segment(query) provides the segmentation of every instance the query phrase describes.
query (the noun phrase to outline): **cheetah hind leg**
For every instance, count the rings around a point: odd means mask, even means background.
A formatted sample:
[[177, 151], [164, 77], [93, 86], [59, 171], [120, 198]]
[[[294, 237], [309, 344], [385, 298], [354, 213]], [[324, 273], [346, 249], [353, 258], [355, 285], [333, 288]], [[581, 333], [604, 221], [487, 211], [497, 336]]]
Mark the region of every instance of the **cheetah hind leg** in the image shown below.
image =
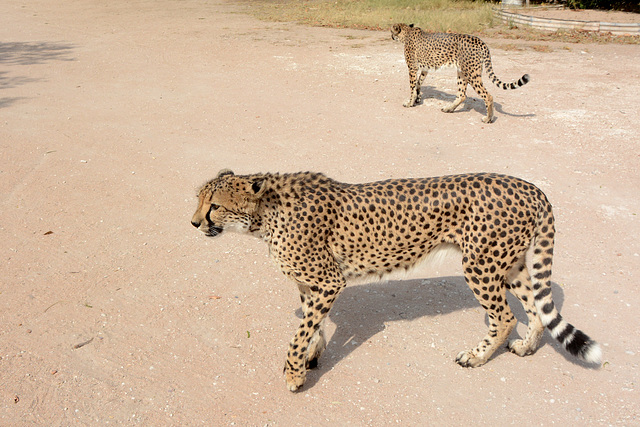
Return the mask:
[[515, 326], [516, 322], [505, 300], [502, 311], [486, 309], [489, 320], [490, 326], [488, 334], [483, 339], [474, 349], [462, 351], [458, 354], [455, 360], [457, 364], [463, 367], [477, 367], [486, 363], [493, 354], [506, 340]]
[[487, 112], [486, 116], [482, 118], [482, 122], [489, 124], [494, 121], [494, 108], [493, 99], [482, 83], [482, 79], [480, 74], [476, 74], [470, 78], [470, 84], [479, 96], [484, 100]]
[[457, 107], [466, 100], [466, 90], [468, 82], [462, 71], [458, 69], [457, 72], [457, 97], [452, 103], [447, 106], [442, 108], [442, 111], [446, 113], [450, 113], [454, 112]]
[[326, 341], [324, 335], [324, 319], [320, 325], [318, 329], [314, 334], [311, 339], [309, 344], [308, 355], [306, 363], [306, 369], [315, 369], [318, 365], [318, 360], [322, 354], [326, 347]]
[[[464, 367], [477, 367], [486, 363], [493, 353], [506, 341], [516, 324], [516, 320], [511, 311], [506, 300], [505, 278], [497, 278], [487, 272], [477, 273], [478, 271], [483, 272], [477, 266], [477, 262], [473, 262], [466, 256], [467, 261], [463, 263], [467, 285], [472, 289], [475, 297], [486, 311], [489, 322], [489, 330], [486, 336], [473, 349], [460, 352], [455, 359], [456, 363]], [[479, 284], [483, 284], [481, 289]]]
[[524, 308], [528, 318], [528, 329], [523, 339], [516, 339], [509, 341], [507, 348], [512, 352], [520, 356], [526, 356], [534, 353], [538, 347], [544, 332], [544, 327], [536, 309], [532, 287], [531, 279], [525, 263], [525, 257], [523, 256], [509, 273], [507, 278], [509, 291], [518, 298]]

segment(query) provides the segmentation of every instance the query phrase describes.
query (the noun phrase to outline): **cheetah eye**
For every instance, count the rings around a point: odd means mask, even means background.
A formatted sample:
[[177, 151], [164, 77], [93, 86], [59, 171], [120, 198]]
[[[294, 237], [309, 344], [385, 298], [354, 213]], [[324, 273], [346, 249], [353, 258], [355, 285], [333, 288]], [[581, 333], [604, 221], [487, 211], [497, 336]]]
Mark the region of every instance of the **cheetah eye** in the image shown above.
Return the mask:
[[211, 204], [210, 208], [210, 212], [212, 212], [218, 210], [220, 207], [220, 205], [215, 204]]

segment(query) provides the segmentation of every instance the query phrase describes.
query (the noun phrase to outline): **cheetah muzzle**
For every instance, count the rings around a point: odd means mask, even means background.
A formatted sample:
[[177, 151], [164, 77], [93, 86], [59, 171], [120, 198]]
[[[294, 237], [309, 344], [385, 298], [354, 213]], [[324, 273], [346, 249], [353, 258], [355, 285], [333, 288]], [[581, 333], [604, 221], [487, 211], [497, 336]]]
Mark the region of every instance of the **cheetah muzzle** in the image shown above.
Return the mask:
[[[555, 230], [551, 205], [542, 191], [532, 184], [514, 177], [484, 173], [413, 179], [397, 179], [361, 184], [345, 184], [316, 173], [234, 175], [231, 171], [224, 170], [199, 189], [197, 209], [191, 223], [210, 237], [228, 230], [251, 234], [265, 241], [278, 268], [298, 286], [302, 303], [303, 319], [288, 348], [284, 372], [288, 389], [295, 392], [304, 384], [307, 370], [315, 367], [326, 345], [322, 324], [348, 279], [370, 275], [382, 276], [393, 271], [411, 268], [440, 245], [455, 245], [461, 250], [463, 273], [467, 284], [488, 315], [489, 331], [476, 347], [460, 352], [454, 360], [463, 367], [476, 367], [486, 363], [496, 349], [506, 341], [517, 323], [506, 301], [506, 291], [516, 296], [528, 315], [528, 326], [525, 336], [508, 342], [509, 351], [521, 356], [535, 353], [546, 327], [568, 352], [591, 363], [599, 363], [602, 356], [599, 345], [563, 319], [552, 300], [550, 283]], [[532, 254], [530, 273], [524, 258], [530, 246]]]

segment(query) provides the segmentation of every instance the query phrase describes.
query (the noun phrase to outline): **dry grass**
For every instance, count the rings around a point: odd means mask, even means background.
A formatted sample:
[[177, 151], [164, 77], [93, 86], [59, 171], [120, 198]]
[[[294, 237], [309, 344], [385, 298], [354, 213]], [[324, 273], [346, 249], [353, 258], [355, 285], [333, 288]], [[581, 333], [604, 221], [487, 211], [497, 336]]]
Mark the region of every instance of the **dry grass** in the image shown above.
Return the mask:
[[249, 12], [260, 19], [281, 22], [297, 22], [309, 25], [371, 29], [387, 29], [393, 24], [398, 22], [415, 23], [425, 30], [475, 33], [492, 25], [495, 19], [492, 12], [490, 3], [478, 2], [466, 0], [429, 0], [418, 2], [414, 0], [349, 0], [327, 1], [320, 0], [310, 1], [280, 0], [246, 0], [241, 2], [246, 5]]
[[480, 1], [460, 0], [330, 0], [237, 0], [242, 4], [246, 5], [247, 11], [259, 19], [280, 22], [296, 22], [308, 25], [320, 26], [386, 30], [393, 24], [398, 22], [413, 23], [428, 31], [444, 31], [475, 34], [497, 38], [576, 43], [599, 43], [640, 44], [640, 36], [616, 36], [583, 31], [546, 32], [528, 28], [519, 28], [502, 24], [493, 14], [492, 7], [498, 4]]
[[521, 44], [507, 43], [492, 43], [491, 49], [500, 49], [506, 51], [523, 51], [527, 49], [527, 46]]
[[544, 52], [549, 53], [547, 52], [551, 52], [554, 50], [548, 45], [534, 45], [530, 47], [535, 51], [540, 52]]

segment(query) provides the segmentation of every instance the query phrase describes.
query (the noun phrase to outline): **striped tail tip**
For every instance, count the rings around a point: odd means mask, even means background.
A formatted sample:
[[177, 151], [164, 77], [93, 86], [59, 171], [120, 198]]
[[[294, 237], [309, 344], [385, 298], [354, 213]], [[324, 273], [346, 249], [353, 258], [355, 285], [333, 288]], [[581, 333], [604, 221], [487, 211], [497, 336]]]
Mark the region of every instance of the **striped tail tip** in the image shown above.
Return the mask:
[[553, 337], [562, 344], [563, 347], [571, 354], [589, 363], [600, 365], [602, 360], [602, 351], [598, 343], [593, 340], [583, 332], [577, 329], [572, 325], [563, 320], [561, 315], [558, 313], [555, 319], [547, 325]]
[[526, 84], [530, 81], [530, 78], [528, 74], [524, 74], [518, 81], [513, 83], [509, 84], [507, 88], [510, 89], [516, 89]]
[[602, 351], [598, 343], [594, 341], [590, 341], [590, 345], [583, 354], [582, 358], [586, 361], [593, 364], [601, 365], [602, 361]]

